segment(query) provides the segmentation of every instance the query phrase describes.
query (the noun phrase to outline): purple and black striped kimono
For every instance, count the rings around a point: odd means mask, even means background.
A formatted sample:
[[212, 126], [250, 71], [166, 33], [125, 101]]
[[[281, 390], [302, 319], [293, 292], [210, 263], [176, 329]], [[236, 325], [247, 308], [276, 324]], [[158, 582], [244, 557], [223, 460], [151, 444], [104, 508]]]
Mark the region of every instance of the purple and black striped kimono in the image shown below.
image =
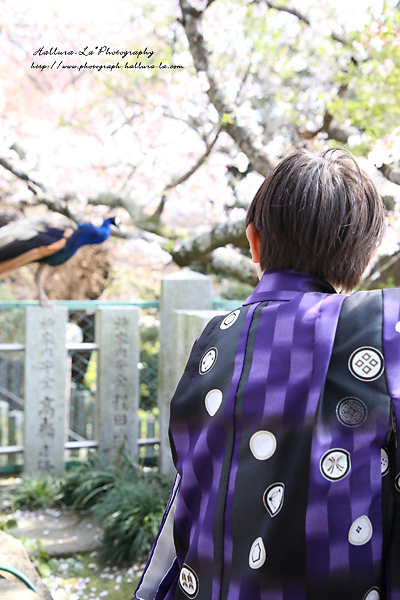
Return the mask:
[[367, 600], [400, 600], [400, 461], [396, 451], [396, 423], [400, 423], [400, 290], [395, 289], [340, 295], [326, 282], [312, 276], [288, 270], [267, 271], [254, 292], [242, 306], [228, 315], [212, 319], [194, 346], [185, 371], [171, 403], [170, 437], [173, 456], [178, 473], [160, 530], [136, 594], [138, 600]]

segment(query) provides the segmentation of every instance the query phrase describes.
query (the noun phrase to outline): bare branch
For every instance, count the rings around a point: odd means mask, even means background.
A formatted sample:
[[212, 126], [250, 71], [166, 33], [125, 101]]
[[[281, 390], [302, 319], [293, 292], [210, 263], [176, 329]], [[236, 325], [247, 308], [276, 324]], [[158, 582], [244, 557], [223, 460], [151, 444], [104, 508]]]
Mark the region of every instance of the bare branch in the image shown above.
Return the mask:
[[[14, 164], [7, 157], [0, 157], [0, 165], [7, 169], [20, 179], [27, 183], [27, 187], [35, 196], [38, 204], [43, 204], [53, 211], [62, 214], [78, 223], [82, 223], [86, 221], [85, 217], [71, 208], [70, 201], [76, 198], [75, 192], [64, 197], [60, 197], [55, 194], [43, 184], [34, 180], [23, 168]], [[157, 225], [148, 216], [144, 214], [142, 205], [134, 198], [127, 194], [119, 194], [108, 192], [104, 192], [93, 198], [88, 199], [88, 203], [92, 205], [104, 205], [112, 207], [119, 206], [125, 208], [136, 225], [151, 232], [157, 231]], [[167, 242], [164, 237], [157, 236], [163, 245]]]
[[68, 200], [58, 197], [42, 183], [34, 179], [22, 168], [16, 165], [7, 158], [5, 157], [0, 157], [0, 165], [11, 172], [18, 178], [27, 183], [27, 187], [35, 196], [38, 203], [42, 203], [52, 210], [68, 217], [78, 222], [82, 222], [82, 219], [69, 208], [68, 204]]
[[206, 136], [200, 133], [200, 129], [205, 125], [201, 117], [194, 117], [190, 114], [185, 117], [173, 114], [169, 106], [163, 106], [163, 113], [165, 117], [173, 119], [184, 123], [196, 132], [196, 134], [200, 135], [205, 142], [206, 140]]
[[45, 190], [45, 186], [41, 183], [32, 178], [26, 171], [15, 165], [12, 161], [5, 157], [0, 157], [0, 165], [11, 172], [17, 177], [22, 180], [30, 183], [40, 188], [40, 189]]
[[165, 187], [164, 191], [166, 191], [173, 188], [187, 180], [205, 161], [208, 157], [217, 140], [221, 130], [219, 128], [213, 140], [209, 143], [207, 143], [206, 150], [202, 156], [198, 160], [195, 165], [182, 175], [176, 177]]
[[398, 287], [400, 284], [400, 251], [396, 251], [392, 256], [383, 256], [378, 260], [369, 273], [361, 282], [361, 289], [365, 290], [372, 289], [376, 289], [380, 287], [387, 287], [389, 280], [391, 281], [390, 286]]
[[219, 114], [221, 126], [234, 140], [243, 152], [247, 155], [255, 170], [265, 176], [275, 164], [275, 160], [269, 157], [253, 133], [246, 127], [239, 124], [235, 105], [231, 103], [225, 95], [223, 88], [219, 85], [208, 60], [209, 52], [206, 46], [201, 30], [201, 13], [192, 7], [188, 0], [179, 0], [182, 13], [182, 21], [189, 44], [189, 48], [196, 68], [198, 72], [205, 72], [209, 83], [208, 96]]
[[95, 197], [88, 199], [88, 203], [92, 205], [121, 206], [127, 211], [135, 224], [142, 224], [147, 218], [143, 211], [142, 205], [134, 198], [130, 195], [126, 194], [120, 194], [109, 192], [104, 192]]
[[[297, 133], [304, 139], [311, 139], [321, 132], [326, 132], [328, 139], [332, 139], [343, 143], [347, 143], [348, 139], [351, 135], [360, 135], [362, 132], [354, 126], [339, 124], [333, 116], [327, 110], [324, 115], [322, 126], [315, 130], [297, 129]], [[339, 98], [343, 98], [348, 88], [348, 84], [340, 86], [337, 95]]]
[[167, 199], [167, 195], [168, 191], [179, 185], [188, 179], [192, 175], [201, 167], [208, 157], [218, 138], [220, 132], [219, 128], [212, 142], [206, 144], [206, 150], [203, 154], [198, 160], [189, 170], [181, 175], [175, 177], [163, 190], [160, 202], [156, 210], [152, 217], [158, 220], [162, 213]]
[[[278, 4], [270, 0], [252, 0], [251, 4], [259, 4], [263, 1], [270, 8], [279, 11], [285, 12], [292, 15], [297, 17], [301, 21], [311, 27], [311, 22], [309, 18], [304, 14], [297, 10], [296, 8], [285, 5]], [[344, 37], [333, 32], [330, 32], [330, 37], [334, 40], [344, 45], [352, 46], [351, 42]]]
[[123, 239], [142, 239], [150, 243], [158, 243], [161, 247], [165, 247], [170, 241], [170, 240], [164, 237], [137, 227], [123, 227], [123, 226], [118, 229], [117, 228], [113, 229], [113, 236]]
[[156, 210], [153, 214], [153, 219], [159, 220], [162, 213], [164, 209], [167, 199], [168, 191], [172, 189], [185, 181], [200, 168], [205, 161], [209, 155], [218, 138], [220, 132], [220, 128], [216, 134], [212, 142], [206, 144], [206, 150], [202, 156], [198, 160], [195, 165], [183, 174], [174, 178], [163, 190], [160, 202]]
[[86, 221], [80, 214], [70, 209], [67, 201], [63, 199], [56, 197], [55, 195], [48, 191], [36, 193], [32, 188], [28, 186], [31, 191], [35, 194], [38, 204], [43, 204], [47, 206], [51, 211], [57, 212], [73, 220], [78, 223], [82, 223]]

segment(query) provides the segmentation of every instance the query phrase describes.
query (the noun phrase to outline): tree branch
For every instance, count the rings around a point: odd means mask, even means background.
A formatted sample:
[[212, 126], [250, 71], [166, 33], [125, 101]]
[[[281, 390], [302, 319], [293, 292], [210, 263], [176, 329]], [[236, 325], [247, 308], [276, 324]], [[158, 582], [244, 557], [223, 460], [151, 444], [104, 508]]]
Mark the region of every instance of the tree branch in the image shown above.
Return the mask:
[[[56, 197], [53, 193], [47, 190], [44, 192], [37, 192], [28, 185], [28, 189], [34, 193], [36, 197], [38, 204], [43, 204], [53, 211], [62, 214], [80, 224], [86, 221], [81, 215], [74, 211], [69, 208], [68, 201], [61, 198]], [[73, 197], [68, 198], [73, 200]]]
[[166, 185], [163, 191], [160, 203], [153, 215], [153, 218], [159, 220], [165, 205], [167, 199], [167, 195], [168, 191], [179, 185], [185, 181], [199, 169], [203, 164], [210, 154], [218, 138], [220, 131], [220, 127], [211, 143], [206, 143], [206, 149], [202, 156], [198, 160], [188, 171], [183, 174], [172, 179], [170, 183]]
[[255, 286], [258, 282], [258, 278], [255, 265], [251, 260], [234, 249], [229, 247], [220, 247], [212, 252], [211, 254], [199, 261], [194, 261], [191, 266], [198, 266], [206, 271], [234, 278], [245, 283]]
[[143, 212], [143, 209], [140, 203], [129, 194], [107, 192], [103, 192], [92, 198], [88, 198], [88, 203], [95, 206], [100, 205], [104, 205], [113, 207], [118, 206], [123, 207], [129, 214], [133, 222], [138, 225], [144, 223], [147, 217]]
[[83, 221], [78, 214], [73, 211], [71, 211], [68, 205], [68, 199], [72, 199], [74, 196], [65, 199], [57, 197], [56, 195], [43, 184], [32, 177], [22, 168], [16, 165], [6, 157], [0, 157], [0, 165], [12, 173], [27, 184], [28, 189], [35, 195], [38, 203], [42, 203], [52, 210], [61, 214], [79, 223]]
[[230, 243], [241, 248], [249, 248], [245, 234], [244, 219], [230, 223], [221, 224], [209, 230], [183, 240], [176, 243], [174, 248], [170, 252], [173, 259], [179, 266], [187, 266], [197, 261], [200, 261], [215, 249]]
[[373, 267], [368, 276], [361, 281], [361, 289], [365, 290], [374, 289], [381, 287], [386, 287], [390, 284], [391, 287], [398, 287], [400, 284], [400, 251], [396, 251], [392, 256], [382, 256]]
[[208, 60], [209, 54], [201, 30], [201, 13], [193, 8], [188, 0], [179, 0], [182, 13], [182, 21], [189, 44], [189, 48], [197, 71], [206, 73], [209, 84], [207, 95], [219, 114], [221, 126], [234, 140], [241, 150], [247, 155], [255, 170], [265, 176], [274, 166], [275, 160], [269, 157], [253, 133], [246, 127], [239, 124], [235, 105], [231, 103], [225, 95], [223, 88], [219, 85]]
[[44, 191], [46, 189], [44, 185], [38, 181], [34, 179], [24, 170], [17, 166], [9, 159], [5, 157], [0, 157], [0, 165], [20, 179], [26, 182], [28, 182], [38, 187]]
[[400, 185], [400, 162], [396, 162], [394, 163], [389, 165], [387, 164], [383, 164], [379, 169], [387, 179], [396, 184]]
[[113, 236], [123, 239], [142, 239], [150, 243], [156, 243], [162, 247], [166, 247], [170, 240], [162, 236], [156, 234], [137, 227], [126, 227], [122, 226], [118, 229], [113, 229]]
[[[279, 11], [285, 12], [292, 15], [297, 17], [301, 21], [311, 27], [311, 22], [309, 18], [304, 14], [297, 10], [296, 8], [285, 5], [278, 4], [269, 0], [252, 0], [251, 4], [259, 4], [263, 1], [270, 8]], [[344, 37], [331, 31], [330, 37], [334, 40], [344, 45], [352, 46], [351, 42]]]

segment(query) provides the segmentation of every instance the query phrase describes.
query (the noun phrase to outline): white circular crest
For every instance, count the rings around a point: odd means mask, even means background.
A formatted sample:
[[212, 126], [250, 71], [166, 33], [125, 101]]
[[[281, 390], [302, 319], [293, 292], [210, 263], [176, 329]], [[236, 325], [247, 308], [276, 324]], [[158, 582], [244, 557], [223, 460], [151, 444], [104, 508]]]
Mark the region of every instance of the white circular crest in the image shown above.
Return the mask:
[[276, 438], [271, 432], [267, 431], [257, 431], [251, 438], [249, 443], [251, 451], [254, 457], [259, 460], [265, 460], [271, 457], [274, 453], [276, 449]]
[[387, 451], [385, 448], [381, 448], [381, 472], [382, 476], [385, 476], [389, 471], [389, 456]]
[[395, 486], [396, 490], [400, 492], [400, 473], [396, 475], [395, 480]]
[[253, 569], [257, 569], [261, 567], [264, 563], [266, 559], [266, 552], [264, 544], [262, 538], [258, 537], [253, 543], [250, 550], [249, 557], [249, 566]]
[[363, 347], [354, 351], [350, 357], [348, 365], [351, 373], [358, 379], [365, 381], [372, 381], [380, 377], [384, 369], [384, 360], [382, 354], [377, 349], [370, 347]]
[[222, 330], [230, 328], [236, 321], [238, 318], [240, 314], [240, 309], [238, 309], [230, 313], [225, 317], [220, 326]]
[[337, 481], [342, 479], [349, 473], [351, 464], [350, 461], [350, 455], [345, 449], [331, 449], [322, 456], [320, 463], [320, 469], [323, 476], [327, 479], [333, 481]]
[[395, 326], [395, 331], [400, 333], [400, 321], [398, 321]]
[[222, 402], [223, 394], [219, 389], [213, 389], [208, 392], [205, 399], [205, 403], [206, 409], [210, 416], [214, 416], [218, 410]]
[[354, 521], [350, 528], [349, 532], [348, 537], [349, 542], [353, 545], [359, 546], [368, 543], [372, 536], [373, 532], [372, 523], [365, 514]]
[[195, 572], [188, 565], [184, 564], [181, 570], [179, 578], [179, 586], [186, 596], [191, 599], [195, 598], [197, 596], [199, 589], [199, 583], [198, 578]]
[[212, 369], [216, 362], [218, 354], [217, 348], [213, 347], [206, 351], [201, 359], [199, 367], [199, 371], [201, 375], [208, 373]]
[[276, 483], [268, 487], [264, 493], [263, 498], [263, 502], [272, 518], [277, 515], [280, 511], [283, 505], [284, 499], [284, 483]]
[[364, 597], [363, 600], [380, 600], [380, 592], [378, 588], [375, 587], [370, 590], [367, 593]]

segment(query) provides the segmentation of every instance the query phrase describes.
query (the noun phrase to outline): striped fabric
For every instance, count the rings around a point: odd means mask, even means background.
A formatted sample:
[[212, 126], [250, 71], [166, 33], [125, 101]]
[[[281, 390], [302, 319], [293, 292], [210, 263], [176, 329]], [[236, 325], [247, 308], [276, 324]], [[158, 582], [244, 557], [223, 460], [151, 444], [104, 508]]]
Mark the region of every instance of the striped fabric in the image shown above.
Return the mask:
[[[188, 598], [211, 600], [400, 600], [400, 520], [400, 460], [396, 466], [395, 421], [400, 421], [400, 292], [396, 290], [356, 293], [348, 297], [337, 294], [329, 284], [310, 275], [289, 271], [268, 271], [245, 304], [227, 316], [212, 319], [196, 343], [171, 404], [170, 438], [173, 455], [181, 483], [176, 502], [170, 501], [164, 522], [169, 524], [174, 517], [173, 545], [176, 557], [171, 566], [170, 552], [164, 571], [150, 559], [144, 577], [135, 594], [138, 600], [184, 600]], [[160, 532], [154, 547], [167, 537]], [[177, 505], [173, 517], [168, 512]]]

